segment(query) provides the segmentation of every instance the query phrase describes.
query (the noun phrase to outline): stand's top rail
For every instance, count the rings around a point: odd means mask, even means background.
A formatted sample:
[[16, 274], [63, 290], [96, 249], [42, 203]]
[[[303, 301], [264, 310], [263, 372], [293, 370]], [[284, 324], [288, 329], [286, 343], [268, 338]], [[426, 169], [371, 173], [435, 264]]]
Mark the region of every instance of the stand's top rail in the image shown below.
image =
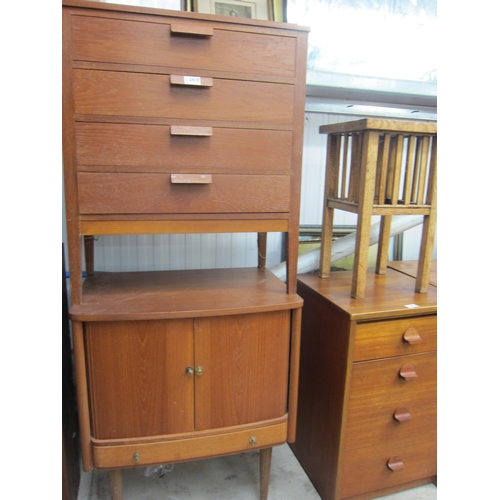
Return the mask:
[[412, 133], [425, 134], [437, 134], [437, 124], [433, 122], [416, 122], [396, 120], [387, 120], [381, 119], [367, 118], [359, 120], [341, 123], [324, 125], [319, 128], [320, 133], [325, 134], [331, 134], [366, 131], [367, 130], [378, 130], [384, 132]]

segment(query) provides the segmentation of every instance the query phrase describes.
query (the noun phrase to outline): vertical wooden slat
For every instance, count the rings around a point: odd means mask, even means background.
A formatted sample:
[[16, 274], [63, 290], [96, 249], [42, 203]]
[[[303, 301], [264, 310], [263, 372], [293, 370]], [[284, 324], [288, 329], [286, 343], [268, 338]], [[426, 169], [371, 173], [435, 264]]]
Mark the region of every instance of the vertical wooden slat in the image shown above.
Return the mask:
[[396, 154], [398, 141], [397, 140], [397, 136], [393, 135], [390, 136], [389, 153], [387, 172], [386, 189], [385, 199], [391, 201], [393, 194], [393, 183], [394, 174], [396, 159]]
[[414, 168], [413, 174], [411, 196], [411, 202], [417, 203], [418, 191], [419, 186], [420, 172], [422, 160], [422, 146], [423, 144], [422, 139], [424, 139], [420, 136], [416, 138], [416, 148]]
[[405, 205], [409, 205], [411, 201], [411, 196], [414, 178], [413, 173], [414, 173], [416, 141], [416, 135], [410, 135], [408, 142], [407, 154], [406, 163], [404, 183], [403, 202]]
[[397, 137], [396, 149], [395, 158], [394, 169], [392, 181], [392, 190], [391, 205], [397, 205], [398, 201], [400, 186], [403, 155], [404, 145], [404, 136], [400, 134]]
[[428, 168], [429, 156], [429, 144], [430, 140], [428, 136], [424, 136], [422, 139], [422, 147], [420, 164], [419, 173], [419, 178], [417, 200], [417, 204], [420, 205], [424, 203], [424, 198], [426, 191], [426, 185], [429, 183], [426, 180]]
[[319, 277], [326, 278], [330, 276], [331, 247], [332, 243], [333, 213], [333, 209], [327, 206], [327, 199], [334, 196], [335, 184], [335, 177], [338, 182], [338, 173], [340, 161], [339, 155], [341, 136], [329, 135], [327, 143], [327, 159], [325, 169], [325, 181], [323, 203], [323, 214], [321, 240], [319, 270]]
[[348, 201], [356, 203], [360, 202], [359, 201], [359, 196], [358, 191], [360, 172], [360, 158], [361, 140], [362, 134], [356, 133], [351, 136], [351, 154], [349, 182], [348, 195]]
[[380, 204], [385, 204], [386, 186], [389, 164], [390, 138], [390, 134], [383, 134], [383, 142], [382, 147], [379, 146], [379, 150], [377, 170], [377, 183], [376, 188], [375, 203]]
[[266, 264], [267, 248], [267, 233], [263, 232], [259, 232], [257, 236], [258, 244], [258, 267], [261, 268], [265, 268]]
[[[350, 146], [350, 139], [348, 135], [339, 136], [339, 141], [342, 136], [343, 145], [341, 165], [342, 164], [341, 170], [342, 174], [342, 183], [341, 190], [339, 198], [343, 200], [347, 199], [348, 195], [348, 181], [347, 183], [349, 166], [348, 162]], [[339, 168], [340, 166], [340, 158], [339, 160]], [[339, 146], [340, 148], [340, 141]]]

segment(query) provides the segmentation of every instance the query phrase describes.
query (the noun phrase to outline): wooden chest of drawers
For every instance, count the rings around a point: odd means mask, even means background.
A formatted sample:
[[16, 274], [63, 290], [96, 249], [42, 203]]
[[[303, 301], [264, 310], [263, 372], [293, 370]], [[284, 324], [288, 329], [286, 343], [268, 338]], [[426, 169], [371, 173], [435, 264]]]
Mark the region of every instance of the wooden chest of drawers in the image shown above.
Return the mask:
[[81, 284], [77, 277], [81, 259], [80, 237], [104, 234], [137, 234], [228, 232], [288, 232], [291, 244], [287, 245], [288, 293], [295, 293], [303, 126], [304, 117], [307, 29], [280, 23], [104, 4], [79, 0], [64, 0], [63, 7], [63, 142], [67, 207], [70, 271], [74, 278], [73, 296], [76, 303], [81, 301]]
[[437, 308], [436, 289], [432, 286], [427, 294], [414, 293], [414, 278], [389, 269], [386, 275], [369, 274], [365, 299], [350, 298], [351, 272], [337, 272], [334, 279], [323, 279], [312, 273], [300, 276], [298, 290], [304, 301], [302, 332], [297, 439], [291, 447], [321, 496], [325, 500], [372, 498], [432, 481], [437, 473], [436, 442]]
[[[261, 500], [266, 499], [272, 446], [294, 440], [298, 378], [298, 361], [302, 299], [296, 294], [302, 143], [304, 116], [307, 29], [279, 23], [74, 0], [63, 0], [63, 145], [68, 247], [80, 426], [84, 469], [109, 469], [113, 499], [121, 499], [120, 468], [205, 458], [257, 449], [261, 451]], [[117, 273], [93, 273], [92, 242], [93, 235], [130, 234], [257, 232], [262, 243], [268, 231], [288, 233], [286, 249], [288, 269], [286, 285], [264, 268], [266, 260], [259, 257], [259, 268]], [[82, 281], [82, 265], [85, 256], [88, 277]]]

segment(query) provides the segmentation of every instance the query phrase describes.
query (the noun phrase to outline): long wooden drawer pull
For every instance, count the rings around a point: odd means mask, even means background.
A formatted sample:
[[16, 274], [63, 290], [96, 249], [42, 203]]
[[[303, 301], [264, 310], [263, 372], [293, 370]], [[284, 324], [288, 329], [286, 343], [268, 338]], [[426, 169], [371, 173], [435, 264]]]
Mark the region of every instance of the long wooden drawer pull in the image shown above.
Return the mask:
[[171, 184], [212, 184], [212, 174], [171, 174]]
[[192, 76], [178, 75], [170, 75], [170, 81], [171, 85], [195, 86], [204, 87], [213, 87], [213, 78], [209, 77]]
[[213, 131], [212, 127], [185, 126], [173, 126], [172, 124], [170, 131], [171, 135], [178, 136], [195, 136], [200, 137], [211, 136], [213, 135]]
[[402, 422], [407, 421], [412, 419], [412, 417], [410, 413], [407, 408], [403, 406], [398, 406], [400, 407], [397, 407], [393, 415], [394, 419], [398, 421], [398, 422]]
[[176, 34], [186, 35], [203, 36], [213, 36], [214, 32], [213, 28], [209, 26], [178, 23], [171, 23], [171, 33]]
[[403, 341], [409, 344], [415, 344], [423, 342], [423, 340], [420, 336], [418, 330], [414, 327], [410, 327], [404, 332], [403, 337]]
[[405, 466], [402, 460], [399, 456], [394, 455], [392, 456], [391, 456], [387, 462], [387, 467], [391, 470], [393, 471], [402, 470], [406, 467]]
[[409, 363], [402, 366], [399, 372], [399, 375], [404, 379], [410, 379], [418, 377], [415, 368], [412, 364]]

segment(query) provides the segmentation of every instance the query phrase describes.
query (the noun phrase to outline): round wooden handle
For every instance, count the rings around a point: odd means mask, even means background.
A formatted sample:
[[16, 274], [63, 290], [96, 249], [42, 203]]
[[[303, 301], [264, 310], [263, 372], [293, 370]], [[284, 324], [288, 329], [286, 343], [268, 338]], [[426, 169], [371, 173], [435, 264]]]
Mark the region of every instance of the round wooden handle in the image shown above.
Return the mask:
[[387, 466], [390, 470], [394, 471], [401, 470], [405, 468], [404, 464], [402, 460], [399, 456], [395, 455], [392, 455], [387, 462]]
[[399, 372], [399, 374], [404, 380], [415, 378], [418, 376], [416, 372], [415, 367], [411, 364], [409, 363], [402, 366]]
[[407, 408], [403, 406], [398, 406], [400, 407], [397, 407], [393, 415], [394, 419], [398, 421], [398, 422], [402, 422], [407, 421], [412, 419], [412, 417], [410, 413]]
[[423, 340], [420, 336], [417, 328], [415, 327], [410, 327], [404, 332], [403, 337], [403, 341], [406, 343], [411, 344], [415, 344], [423, 342]]

